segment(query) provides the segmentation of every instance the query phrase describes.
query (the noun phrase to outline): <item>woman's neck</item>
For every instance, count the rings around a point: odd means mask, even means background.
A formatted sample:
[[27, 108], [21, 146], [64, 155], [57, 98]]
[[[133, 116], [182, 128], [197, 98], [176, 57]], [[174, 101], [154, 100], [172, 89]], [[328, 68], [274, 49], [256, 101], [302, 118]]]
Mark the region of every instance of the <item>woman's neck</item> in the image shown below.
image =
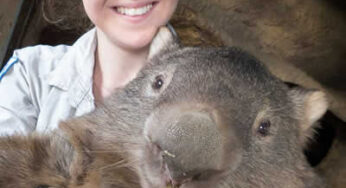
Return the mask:
[[97, 32], [97, 48], [95, 54], [95, 61], [93, 81], [94, 83], [93, 90], [96, 101], [101, 102], [104, 98], [109, 96], [116, 88], [119, 88], [124, 86], [133, 79], [140, 70], [145, 64], [149, 49], [149, 46], [142, 49], [137, 50], [133, 50], [124, 48], [119, 45], [112, 43], [99, 29]]

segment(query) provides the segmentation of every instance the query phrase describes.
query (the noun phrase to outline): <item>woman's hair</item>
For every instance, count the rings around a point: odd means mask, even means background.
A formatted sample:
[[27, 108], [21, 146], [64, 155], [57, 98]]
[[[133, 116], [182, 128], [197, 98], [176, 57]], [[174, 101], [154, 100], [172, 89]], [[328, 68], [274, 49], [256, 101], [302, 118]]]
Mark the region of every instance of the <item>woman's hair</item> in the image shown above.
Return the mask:
[[83, 7], [82, 0], [42, 0], [42, 16], [48, 23], [56, 25], [59, 28], [63, 30], [73, 30], [74, 32], [83, 33], [92, 27], [93, 25], [87, 16], [85, 12]]

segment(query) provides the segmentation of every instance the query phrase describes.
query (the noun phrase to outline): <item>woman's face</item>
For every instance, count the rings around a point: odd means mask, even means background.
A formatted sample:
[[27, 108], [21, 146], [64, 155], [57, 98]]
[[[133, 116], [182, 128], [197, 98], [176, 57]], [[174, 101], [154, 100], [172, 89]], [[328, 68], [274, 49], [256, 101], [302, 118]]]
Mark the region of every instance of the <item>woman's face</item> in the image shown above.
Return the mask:
[[98, 29], [102, 31], [107, 37], [109, 39], [118, 46], [133, 50], [137, 50], [147, 46], [151, 41], [156, 33], [158, 27], [166, 24], [172, 15], [177, 5], [178, 0], [83, 0], [84, 7], [88, 16]]

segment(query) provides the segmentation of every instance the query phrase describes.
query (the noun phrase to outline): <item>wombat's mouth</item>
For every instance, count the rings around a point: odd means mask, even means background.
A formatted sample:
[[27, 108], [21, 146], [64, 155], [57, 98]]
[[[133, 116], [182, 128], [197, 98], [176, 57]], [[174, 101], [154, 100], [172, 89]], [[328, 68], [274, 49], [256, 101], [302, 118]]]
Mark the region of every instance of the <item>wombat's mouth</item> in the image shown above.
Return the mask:
[[186, 178], [178, 180], [173, 179], [166, 164], [164, 165], [163, 166], [163, 179], [167, 188], [178, 188], [182, 186], [184, 184], [192, 181], [193, 179], [192, 177], [188, 178]]

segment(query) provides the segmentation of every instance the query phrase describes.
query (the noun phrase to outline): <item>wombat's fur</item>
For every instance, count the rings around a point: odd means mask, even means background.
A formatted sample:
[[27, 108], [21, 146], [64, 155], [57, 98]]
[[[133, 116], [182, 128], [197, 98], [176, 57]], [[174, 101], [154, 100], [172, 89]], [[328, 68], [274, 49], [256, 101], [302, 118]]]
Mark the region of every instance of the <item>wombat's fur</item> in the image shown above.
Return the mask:
[[[145, 188], [160, 188], [172, 184], [183, 188], [206, 187], [222, 188], [227, 187], [325, 187], [324, 183], [307, 163], [302, 151], [305, 142], [313, 130], [313, 125], [327, 109], [327, 103], [322, 92], [299, 89], [290, 90], [284, 83], [271, 75], [253, 56], [234, 48], [212, 49], [190, 48], [177, 49], [173, 43], [163, 54], [155, 56], [149, 55], [153, 58], [137, 77], [124, 88], [116, 92], [91, 114], [65, 122], [60, 125], [70, 137], [70, 141], [74, 147], [74, 152], [67, 152], [67, 159], [53, 158], [53, 161], [67, 160], [70, 167], [63, 170], [54, 166], [44, 166], [60, 177], [69, 176], [63, 180], [68, 184], [84, 186], [96, 178], [98, 180], [92, 186], [108, 183], [110, 179], [104, 179], [103, 171], [95, 171], [93, 167], [114, 164], [108, 160], [125, 160], [127, 165], [124, 169], [114, 172], [129, 178], [122, 181], [116, 176], [106, 176], [125, 183], [124, 185], [135, 187], [140, 185], [128, 184], [130, 180], [136, 182], [136, 175], [130, 175], [133, 169], [138, 175], [141, 186]], [[18, 177], [27, 184], [32, 179]], [[88, 180], [90, 172], [97, 175]], [[162, 53], [154, 49], [152, 53]], [[28, 159], [34, 161], [41, 158]], [[57, 183], [52, 187], [60, 187]], [[98, 151], [103, 153], [95, 156]]]
[[156, 57], [139, 73], [138, 77], [107, 100], [104, 105], [91, 114], [67, 123], [64, 127], [73, 127], [76, 133], [83, 129], [93, 133], [93, 143], [103, 150], [112, 151], [123, 150], [140, 176], [141, 186], [147, 188], [164, 187], [168, 184], [179, 185], [184, 188], [205, 187], [325, 187], [322, 179], [316, 175], [306, 161], [302, 151], [307, 139], [313, 131], [315, 122], [321, 117], [327, 108], [327, 104], [324, 94], [318, 91], [299, 89], [290, 89], [282, 82], [273, 76], [252, 56], [240, 50], [233, 48], [212, 49], [194, 48], [173, 49]]
[[[88, 143], [87, 140], [80, 140], [81, 137], [67, 137], [57, 132], [49, 135], [33, 134], [28, 136], [18, 135], [0, 138], [0, 187], [3, 188], [93, 188], [108, 188], [112, 187], [127, 188], [138, 187], [138, 179], [134, 172], [127, 166], [126, 161], [115, 152], [91, 151], [87, 148], [92, 148], [92, 143]], [[90, 138], [88, 132], [79, 132], [78, 135], [83, 135], [84, 138]]]

